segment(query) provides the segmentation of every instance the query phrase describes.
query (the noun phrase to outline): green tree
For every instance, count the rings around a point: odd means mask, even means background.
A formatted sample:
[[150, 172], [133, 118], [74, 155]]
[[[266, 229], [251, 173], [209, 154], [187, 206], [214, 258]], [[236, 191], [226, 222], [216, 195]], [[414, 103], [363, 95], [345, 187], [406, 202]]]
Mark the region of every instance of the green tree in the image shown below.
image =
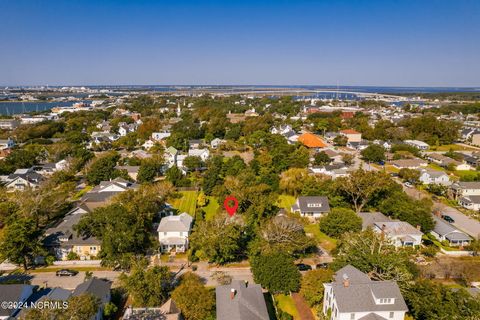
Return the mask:
[[346, 136], [342, 135], [337, 135], [333, 140], [333, 142], [335, 146], [346, 146], [347, 142], [348, 142], [348, 138]]
[[342, 208], [333, 208], [326, 216], [321, 218], [319, 227], [321, 231], [328, 235], [332, 237], [338, 237], [347, 232], [356, 232], [361, 231], [362, 227], [362, 219], [354, 212], [350, 209]]
[[172, 167], [166, 170], [166, 180], [170, 182], [175, 186], [181, 186], [184, 180], [184, 177], [181, 170], [176, 166], [172, 166]]
[[86, 175], [87, 182], [91, 185], [96, 185], [103, 181], [107, 181], [117, 177], [119, 173], [115, 168], [116, 164], [119, 159], [119, 155], [115, 153], [111, 153], [97, 159], [91, 164], [87, 170]]
[[262, 224], [259, 229], [256, 241], [250, 243], [251, 245], [251, 251], [255, 252], [255, 254], [263, 254], [271, 252], [285, 252], [292, 255], [303, 253], [308, 249], [315, 247], [315, 243], [313, 239], [307, 236], [304, 231], [303, 226], [296, 218], [284, 215], [274, 217]]
[[318, 269], [312, 270], [306, 272], [302, 279], [300, 293], [311, 307], [322, 304], [323, 302], [324, 287], [323, 284], [329, 282], [333, 279], [333, 271], [329, 269]]
[[480, 301], [469, 294], [465, 289], [461, 288], [459, 290], [453, 291], [450, 287], [427, 280], [420, 280], [409, 286], [407, 290], [404, 290], [404, 297], [409, 308], [409, 312], [414, 318], [419, 320], [438, 319], [444, 320], [451, 319], [471, 319], [471, 320], [480, 318]]
[[195, 226], [190, 238], [191, 248], [199, 258], [205, 258], [212, 262], [222, 264], [230, 261], [234, 261], [238, 259], [241, 250], [242, 230], [239, 224], [236, 223], [224, 215], [217, 215], [214, 220], [205, 221], [201, 221]]
[[280, 190], [288, 194], [295, 196], [299, 194], [303, 187], [305, 179], [309, 176], [307, 169], [295, 168], [291, 168], [281, 173], [280, 180]]
[[357, 233], [345, 233], [337, 244], [337, 251], [335, 259], [332, 265], [333, 270], [337, 270], [349, 264], [368, 274], [375, 280], [393, 280], [404, 283], [412, 280], [417, 271], [408, 254], [405, 250], [397, 250], [393, 244], [386, 238], [375, 232], [370, 229]]
[[160, 161], [152, 160], [144, 160], [140, 166], [137, 177], [137, 181], [141, 183], [149, 182], [153, 182], [154, 180], [157, 176], [160, 170], [162, 164]]
[[180, 309], [186, 320], [214, 320], [215, 302], [213, 291], [207, 289], [203, 284], [200, 278], [195, 274], [190, 272], [183, 274], [180, 280], [180, 284], [172, 293], [172, 298]]
[[174, 276], [166, 266], [156, 266], [148, 268], [148, 263], [145, 258], [133, 264], [133, 266], [129, 275], [122, 273], [119, 279], [122, 286], [125, 288], [132, 299], [135, 306], [144, 307], [156, 307], [160, 306], [168, 299], [170, 292], [173, 288]]
[[413, 184], [417, 184], [419, 183], [420, 173], [418, 170], [406, 168], [402, 168], [399, 172], [399, 177], [403, 179], [405, 181], [409, 182]]
[[316, 153], [314, 156], [314, 164], [319, 166], [320, 165], [324, 165], [329, 164], [332, 160], [327, 154], [325, 151], [323, 151]]
[[295, 264], [292, 257], [284, 253], [275, 252], [263, 255], [255, 256], [251, 258], [251, 269], [253, 273], [255, 282], [260, 284], [272, 293], [286, 293], [299, 291], [301, 275]]
[[194, 171], [198, 170], [204, 166], [203, 162], [200, 157], [196, 156], [188, 156], [184, 159], [183, 164], [189, 171]]
[[25, 271], [30, 265], [32, 265], [35, 257], [44, 252], [39, 239], [41, 232], [34, 220], [30, 218], [15, 218], [12, 223], [8, 224], [3, 232], [1, 244], [2, 250], [0, 254], [3, 259], [7, 259], [11, 262], [17, 264], [22, 265]]
[[376, 144], [372, 144], [368, 146], [368, 147], [361, 151], [362, 158], [366, 161], [371, 162], [378, 162], [383, 161], [386, 159], [385, 154], [385, 149], [381, 146]]
[[432, 230], [434, 226], [434, 222], [431, 214], [432, 210], [432, 202], [428, 199], [415, 200], [410, 197], [401, 190], [392, 193], [381, 201], [378, 206], [378, 209], [383, 213], [396, 219], [408, 222], [413, 226], [421, 226], [422, 231], [426, 233]]
[[346, 199], [350, 202], [357, 213], [362, 211], [365, 206], [370, 201], [376, 196], [378, 196], [381, 192], [386, 190], [392, 183], [396, 183], [384, 172], [367, 171], [360, 169], [351, 174], [349, 177], [341, 177], [336, 180], [339, 192], [346, 197]]

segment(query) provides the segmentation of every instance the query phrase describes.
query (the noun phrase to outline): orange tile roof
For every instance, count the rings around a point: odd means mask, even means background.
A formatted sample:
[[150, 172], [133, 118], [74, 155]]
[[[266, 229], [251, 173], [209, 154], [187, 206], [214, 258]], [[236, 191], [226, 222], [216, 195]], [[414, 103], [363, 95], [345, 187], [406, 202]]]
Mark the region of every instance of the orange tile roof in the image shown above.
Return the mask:
[[322, 148], [327, 147], [327, 146], [323, 140], [319, 137], [311, 133], [304, 133], [298, 137], [298, 141], [305, 145], [306, 147], [311, 148]]
[[339, 132], [346, 134], [360, 134], [360, 132], [355, 131], [357, 130], [349, 129], [344, 129], [346, 130], [342, 130]]

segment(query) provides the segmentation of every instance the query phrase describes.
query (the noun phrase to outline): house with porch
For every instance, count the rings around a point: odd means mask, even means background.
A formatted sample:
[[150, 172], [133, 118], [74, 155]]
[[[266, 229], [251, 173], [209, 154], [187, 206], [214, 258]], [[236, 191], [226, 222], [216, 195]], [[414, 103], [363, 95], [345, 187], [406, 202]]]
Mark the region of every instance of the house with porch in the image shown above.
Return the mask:
[[307, 217], [313, 219], [317, 219], [328, 213], [330, 209], [328, 198], [324, 196], [302, 196], [298, 197], [295, 203], [291, 208], [291, 212], [298, 213], [303, 217]]
[[436, 216], [433, 217], [435, 226], [431, 233], [437, 240], [442, 241], [447, 241], [450, 246], [465, 246], [469, 244], [473, 240], [467, 234], [459, 230], [452, 225], [446, 222], [440, 218]]
[[160, 248], [162, 252], [170, 252], [173, 250], [176, 252], [185, 252], [188, 248], [188, 241], [189, 235], [191, 231], [193, 219], [190, 215], [185, 212], [179, 215], [175, 215], [167, 216], [161, 219], [160, 223], [157, 229], [160, 244]]

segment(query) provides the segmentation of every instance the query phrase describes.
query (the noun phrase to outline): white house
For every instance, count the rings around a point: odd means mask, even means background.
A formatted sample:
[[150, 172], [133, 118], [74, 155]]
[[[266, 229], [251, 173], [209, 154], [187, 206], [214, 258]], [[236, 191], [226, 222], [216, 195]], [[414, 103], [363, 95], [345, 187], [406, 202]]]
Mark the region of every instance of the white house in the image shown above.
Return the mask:
[[222, 139], [216, 138], [212, 140], [210, 144], [213, 149], [217, 149], [218, 147], [226, 142], [227, 141]]
[[424, 184], [437, 184], [441, 185], [448, 186], [452, 183], [451, 182], [448, 175], [444, 172], [443, 171], [426, 168], [427, 169], [422, 169], [420, 170], [420, 174], [419, 181], [420, 181]]
[[168, 131], [163, 131], [161, 132], [153, 132], [151, 138], [154, 141], [160, 141], [165, 139], [169, 137], [172, 134]]
[[170, 252], [171, 250], [175, 250], [175, 252], [185, 252], [188, 248], [188, 240], [192, 225], [193, 219], [190, 215], [184, 212], [182, 214], [175, 216], [174, 215], [165, 217], [161, 220], [159, 225], [157, 229], [161, 250], [163, 252]]
[[306, 217], [316, 219], [321, 217], [330, 211], [329, 203], [327, 197], [323, 196], [302, 196], [298, 197], [295, 203], [291, 208], [292, 212], [299, 213], [302, 217]]
[[190, 149], [188, 152], [188, 156], [196, 156], [200, 158], [201, 158], [202, 161], [206, 161], [209, 157], [210, 153], [208, 149]]
[[380, 319], [403, 320], [408, 309], [396, 281], [373, 281], [364, 273], [349, 264], [336, 272], [333, 283], [324, 283], [324, 289], [323, 312], [326, 315], [331, 314], [329, 320], [368, 320]]
[[471, 242], [471, 238], [466, 234], [440, 218], [434, 215], [434, 220], [435, 226], [431, 233], [437, 240], [442, 241], [446, 241], [452, 246], [462, 246], [467, 245]]
[[422, 141], [418, 140], [404, 140], [404, 143], [408, 145], [413, 146], [420, 150], [427, 150], [429, 147], [430, 146], [426, 143]]
[[15, 141], [10, 138], [6, 139], [1, 139], [0, 142], [0, 150], [3, 150], [13, 148], [11, 147], [15, 146]]
[[15, 172], [4, 179], [5, 183], [5, 186], [8, 191], [16, 191], [14, 190], [22, 191], [29, 188], [36, 189], [44, 179], [42, 175], [36, 172], [31, 168], [28, 169], [17, 169]]
[[463, 207], [467, 209], [472, 210], [479, 211], [480, 209], [480, 196], [476, 195], [471, 195], [473, 196], [467, 196], [459, 198], [458, 203]]
[[149, 139], [145, 141], [143, 145], [142, 143], [142, 147], [147, 150], [151, 149], [155, 144], [155, 142]]
[[420, 246], [423, 234], [420, 230], [414, 227], [408, 223], [403, 221], [385, 221], [381, 222], [373, 222], [373, 229], [375, 232], [382, 233], [389, 239], [390, 239], [395, 247], [412, 246]]
[[459, 199], [460, 197], [473, 196], [479, 196], [480, 194], [480, 182], [473, 181], [475, 182], [457, 182], [452, 184], [450, 188], [452, 191], [455, 199]]

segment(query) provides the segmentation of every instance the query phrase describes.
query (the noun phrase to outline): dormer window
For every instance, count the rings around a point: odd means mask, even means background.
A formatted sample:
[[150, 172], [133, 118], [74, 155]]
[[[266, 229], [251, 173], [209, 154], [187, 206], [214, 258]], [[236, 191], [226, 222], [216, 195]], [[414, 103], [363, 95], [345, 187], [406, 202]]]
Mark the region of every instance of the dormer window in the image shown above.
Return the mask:
[[322, 207], [322, 204], [320, 203], [311, 203], [307, 204], [307, 207], [310, 208], [317, 208]]
[[377, 303], [380, 304], [392, 304], [394, 303], [394, 299], [392, 298], [379, 298], [381, 299], [377, 299]]

